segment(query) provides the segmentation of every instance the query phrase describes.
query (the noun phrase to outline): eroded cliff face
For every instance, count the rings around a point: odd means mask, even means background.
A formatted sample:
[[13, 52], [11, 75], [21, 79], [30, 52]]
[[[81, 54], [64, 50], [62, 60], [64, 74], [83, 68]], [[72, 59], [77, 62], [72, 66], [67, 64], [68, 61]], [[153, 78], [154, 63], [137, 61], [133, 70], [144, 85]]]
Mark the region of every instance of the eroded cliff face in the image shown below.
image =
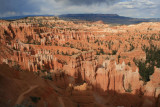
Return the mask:
[[[160, 80], [159, 82], [160, 71], [158, 67], [155, 67], [154, 72], [152, 76], [150, 76], [150, 81], [146, 83], [143, 82], [139, 73], [139, 69], [133, 60], [137, 60], [146, 61], [146, 54], [143, 47], [150, 47], [150, 43], [159, 48], [160, 44], [160, 23], [143, 23], [135, 25], [123, 26], [111, 26], [101, 23], [97, 23], [85, 22], [85, 23], [60, 20], [60, 19], [53, 17], [27, 17], [29, 18], [14, 21], [10, 22], [6, 21], [0, 21], [0, 45], [1, 50], [0, 55], [0, 63], [5, 63], [11, 66], [17, 67], [20, 69], [26, 69], [32, 72], [36, 72], [41, 76], [45, 75], [42, 73], [51, 74], [52, 78], [56, 74], [61, 75], [62, 72], [74, 78], [70, 83], [75, 85], [81, 83], [86, 82], [92, 86], [94, 90], [101, 92], [114, 91], [120, 93], [129, 93], [135, 95], [145, 96], [149, 96], [154, 97], [158, 99], [160, 94]], [[154, 101], [148, 106], [151, 106], [156, 102]]]

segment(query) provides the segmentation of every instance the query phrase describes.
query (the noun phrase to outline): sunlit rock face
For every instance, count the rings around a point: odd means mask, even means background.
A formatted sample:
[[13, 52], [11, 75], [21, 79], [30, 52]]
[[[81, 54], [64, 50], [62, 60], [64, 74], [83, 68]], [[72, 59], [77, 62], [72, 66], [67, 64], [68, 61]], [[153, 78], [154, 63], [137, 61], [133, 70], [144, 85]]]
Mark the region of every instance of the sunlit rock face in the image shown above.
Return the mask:
[[76, 86], [72, 86], [73, 89], [83, 91], [88, 89], [91, 90], [95, 90], [98, 92], [103, 92], [114, 91], [118, 93], [128, 93], [134, 95], [138, 95], [143, 92], [143, 96], [149, 96], [159, 98], [160, 92], [160, 71], [158, 67], [154, 66], [154, 73], [149, 77], [150, 81], [144, 83], [141, 79], [140, 71], [138, 66], [136, 65], [135, 60], [142, 61], [142, 62], [146, 61], [146, 53], [144, 49], [146, 47], [150, 48], [151, 44], [159, 48], [160, 44], [160, 23], [142, 23], [135, 25], [111, 26], [100, 22], [72, 21], [67, 21], [61, 20], [55, 17], [27, 17], [29, 18], [12, 21], [0, 21], [0, 64], [5, 63], [11, 66], [16, 66], [20, 65], [20, 69], [24, 70], [28, 70], [31, 72], [39, 73], [44, 72], [53, 74], [57, 74], [59, 78], [62, 76], [61, 73], [65, 73], [67, 75], [73, 77], [68, 80], [69, 81]]

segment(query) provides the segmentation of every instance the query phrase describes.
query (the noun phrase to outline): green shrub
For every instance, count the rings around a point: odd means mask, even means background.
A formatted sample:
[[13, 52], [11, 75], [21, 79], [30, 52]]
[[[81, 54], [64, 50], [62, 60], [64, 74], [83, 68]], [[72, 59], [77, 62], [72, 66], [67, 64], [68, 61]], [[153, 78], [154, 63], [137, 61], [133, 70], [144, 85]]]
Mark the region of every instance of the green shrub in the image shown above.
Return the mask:
[[145, 46], [144, 46], [141, 48], [145, 51], [146, 55], [146, 61], [142, 62], [144, 61], [137, 61], [134, 59], [135, 64], [137, 65], [139, 69], [139, 73], [141, 77], [141, 81], [142, 79], [145, 83], [146, 82], [150, 81], [150, 74], [151, 76], [154, 72], [154, 66], [158, 67], [159, 69], [160, 67], [160, 49], [155, 46], [151, 44], [150, 43], [150, 48]]
[[131, 93], [132, 91], [132, 87], [130, 83], [129, 84], [128, 89], [124, 91]]
[[116, 55], [117, 51], [118, 50], [112, 50], [112, 55]]
[[37, 103], [41, 98], [40, 97], [30, 96], [30, 99], [33, 101], [31, 102]]
[[152, 65], [147, 66], [147, 63], [146, 62], [138, 61], [136, 62], [135, 62], [139, 69], [139, 73], [141, 77], [141, 79], [145, 82], [151, 81], [150, 80], [150, 74], [151, 76], [154, 72], [154, 66]]
[[96, 50], [96, 55], [100, 55], [101, 54], [97, 51]]
[[131, 46], [129, 51], [135, 50], [134, 49], [135, 47], [131, 44], [129, 45]]
[[122, 56], [118, 55], [118, 64], [119, 62], [119, 61], [121, 57]]
[[105, 54], [103, 50], [104, 49], [100, 49], [100, 53], [103, 54]]
[[52, 81], [53, 79], [51, 75], [52, 74], [47, 73], [47, 75], [42, 76], [42, 78], [47, 79]]
[[15, 70], [20, 71], [21, 71], [21, 66], [19, 64], [15, 64], [13, 67]]
[[70, 47], [73, 48], [74, 48], [73, 44], [70, 44]]

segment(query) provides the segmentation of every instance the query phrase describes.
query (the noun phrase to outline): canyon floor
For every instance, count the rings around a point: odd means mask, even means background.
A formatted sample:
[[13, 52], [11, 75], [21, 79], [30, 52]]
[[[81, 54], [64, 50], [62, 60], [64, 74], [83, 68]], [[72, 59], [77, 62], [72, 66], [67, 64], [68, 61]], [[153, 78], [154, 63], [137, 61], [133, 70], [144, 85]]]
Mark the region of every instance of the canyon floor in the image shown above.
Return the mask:
[[0, 20], [0, 106], [3, 107], [160, 107], [160, 23], [156, 22], [151, 22], [129, 25], [117, 25], [105, 24], [101, 21], [92, 22], [79, 20], [71, 21], [62, 20], [57, 17], [27, 17], [27, 18], [11, 21]]

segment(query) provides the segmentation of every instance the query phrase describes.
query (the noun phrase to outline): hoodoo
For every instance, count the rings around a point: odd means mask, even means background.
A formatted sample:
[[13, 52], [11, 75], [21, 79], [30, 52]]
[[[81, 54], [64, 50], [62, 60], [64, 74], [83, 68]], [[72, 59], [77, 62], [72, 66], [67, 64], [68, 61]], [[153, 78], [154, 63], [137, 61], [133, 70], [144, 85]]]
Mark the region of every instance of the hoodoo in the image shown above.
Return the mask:
[[113, 26], [105, 24], [101, 21], [94, 22], [73, 20], [75, 21], [68, 21], [60, 19], [56, 17], [42, 17], [29, 17], [22, 19], [11, 21], [7, 21], [1, 20], [0, 23], [0, 106], [3, 107], [33, 107], [92, 107], [160, 107], [160, 23], [156, 22], [151, 22], [129, 25], [123, 25]]

